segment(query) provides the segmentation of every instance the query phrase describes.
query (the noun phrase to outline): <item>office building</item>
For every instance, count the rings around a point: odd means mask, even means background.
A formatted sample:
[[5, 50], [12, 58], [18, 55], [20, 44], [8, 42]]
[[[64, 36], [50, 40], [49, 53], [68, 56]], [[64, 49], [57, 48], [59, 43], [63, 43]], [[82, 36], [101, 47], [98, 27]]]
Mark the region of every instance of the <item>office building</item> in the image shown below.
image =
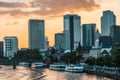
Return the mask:
[[76, 14], [66, 14], [68, 15], [64, 15], [64, 26], [65, 40], [65, 50], [73, 51], [76, 50], [76, 46], [77, 47], [80, 42], [81, 44], [81, 29], [80, 24], [81, 26], [80, 16], [79, 16]]
[[92, 48], [94, 46], [95, 42], [95, 34], [96, 28], [96, 24], [84, 24], [82, 25], [83, 33], [83, 46], [85, 47]]
[[112, 37], [110, 36], [100, 36], [99, 39], [99, 44], [100, 48], [111, 48], [112, 46]]
[[55, 36], [55, 47], [57, 50], [61, 50], [61, 49], [65, 50], [65, 34], [63, 33], [56, 33]]
[[45, 48], [44, 44], [45, 34], [45, 25], [44, 20], [40, 20], [33, 19], [29, 20], [28, 28], [29, 30], [28, 29], [29, 35], [29, 49], [44, 49]]
[[113, 45], [119, 45], [120, 43], [120, 34], [119, 36], [120, 32], [120, 26], [115, 25], [111, 27], [111, 36], [113, 41]]
[[11, 36], [9, 37], [4, 37], [4, 57], [8, 57], [9, 58], [13, 57], [16, 52], [17, 54], [18, 48], [18, 41], [17, 37]]
[[101, 18], [101, 28], [102, 36], [110, 36], [110, 32], [111, 26], [116, 25], [116, 16], [115, 15], [112, 11], [108, 10], [103, 12], [103, 16]]

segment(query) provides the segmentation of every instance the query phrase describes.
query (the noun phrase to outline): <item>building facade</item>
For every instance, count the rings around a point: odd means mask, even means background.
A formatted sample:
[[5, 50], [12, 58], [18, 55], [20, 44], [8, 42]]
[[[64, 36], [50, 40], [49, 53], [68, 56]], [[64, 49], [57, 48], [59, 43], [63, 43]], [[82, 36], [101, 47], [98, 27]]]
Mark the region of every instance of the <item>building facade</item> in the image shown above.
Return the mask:
[[0, 41], [0, 57], [3, 57], [3, 41]]
[[99, 44], [100, 48], [111, 48], [112, 46], [112, 37], [110, 36], [100, 36], [99, 39]]
[[65, 34], [63, 33], [56, 33], [55, 36], [55, 47], [57, 50], [61, 50], [61, 49], [65, 50]]
[[16, 52], [17, 54], [18, 48], [18, 41], [17, 37], [13, 37], [15, 36], [11, 37], [4, 37], [4, 57], [8, 57], [9, 58], [13, 57]]
[[45, 32], [45, 25], [44, 20], [38, 20], [33, 19], [29, 20], [28, 30], [29, 29], [28, 31], [29, 33], [29, 49], [44, 49], [45, 47], [44, 46]]
[[82, 25], [83, 33], [83, 46], [85, 47], [92, 48], [94, 46], [95, 42], [95, 34], [96, 28], [96, 24], [84, 24]]
[[111, 36], [113, 41], [113, 45], [119, 45], [120, 43], [120, 34], [119, 36], [120, 32], [120, 26], [115, 25], [111, 27]]
[[101, 28], [102, 36], [110, 36], [110, 30], [112, 25], [116, 25], [116, 17], [114, 13], [112, 11], [108, 10], [103, 12], [103, 16], [101, 18]]
[[81, 21], [79, 20], [81, 20], [80, 16], [79, 16], [75, 14], [66, 14], [68, 15], [64, 15], [64, 26], [65, 40], [65, 49], [67, 50], [74, 51], [78, 45], [80, 42], [81, 44], [81, 29], [80, 24], [81, 26]]

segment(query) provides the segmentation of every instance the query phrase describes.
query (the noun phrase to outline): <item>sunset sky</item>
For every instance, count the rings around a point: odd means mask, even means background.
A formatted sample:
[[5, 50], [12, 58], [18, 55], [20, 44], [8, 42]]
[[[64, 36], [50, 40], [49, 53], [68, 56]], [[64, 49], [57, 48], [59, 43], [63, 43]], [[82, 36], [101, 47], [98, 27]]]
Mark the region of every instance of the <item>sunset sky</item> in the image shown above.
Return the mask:
[[0, 41], [3, 41], [4, 36], [17, 36], [19, 40], [19, 48], [27, 48], [28, 46], [28, 20], [31, 19], [44, 19], [45, 21], [45, 32], [48, 37], [51, 47], [54, 43], [54, 34], [63, 31], [63, 15], [71, 13], [75, 14], [79, 14], [77, 15], [81, 16], [81, 24], [90, 23], [96, 23], [97, 25], [97, 27], [100, 31], [100, 18], [102, 15], [102, 11], [109, 10], [113, 11], [117, 18], [117, 25], [120, 25], [120, 0], [0, 0]]

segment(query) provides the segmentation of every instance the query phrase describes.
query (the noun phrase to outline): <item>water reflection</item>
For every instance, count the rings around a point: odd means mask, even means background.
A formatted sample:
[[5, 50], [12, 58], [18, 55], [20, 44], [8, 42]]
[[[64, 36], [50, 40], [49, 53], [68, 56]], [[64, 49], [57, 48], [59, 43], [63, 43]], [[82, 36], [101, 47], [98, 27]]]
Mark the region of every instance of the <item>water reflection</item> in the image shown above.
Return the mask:
[[92, 75], [84, 73], [73, 73], [65, 72], [55, 71], [47, 69], [33, 69], [21, 67], [17, 67], [16, 71], [15, 69], [14, 71], [11, 66], [6, 66], [2, 68], [0, 68], [0, 80], [113, 80], [108, 78], [107, 78], [94, 75]]
[[53, 71], [48, 69], [44, 69], [43, 71], [44, 75], [47, 75], [41, 79], [44, 80], [113, 80], [108, 78], [102, 77], [100, 77], [95, 75], [91, 75], [84, 73], [71, 73], [67, 72]]

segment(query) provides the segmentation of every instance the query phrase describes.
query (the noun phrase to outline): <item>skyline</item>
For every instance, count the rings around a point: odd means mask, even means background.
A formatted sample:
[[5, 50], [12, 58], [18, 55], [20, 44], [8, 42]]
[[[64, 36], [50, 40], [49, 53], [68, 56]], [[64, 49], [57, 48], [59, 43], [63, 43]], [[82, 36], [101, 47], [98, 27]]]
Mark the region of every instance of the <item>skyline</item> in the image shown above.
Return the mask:
[[[43, 0], [45, 1], [39, 0], [32, 0], [34, 2], [32, 3], [30, 2], [31, 0], [26, 0], [27, 1], [22, 0], [21, 2], [18, 2], [18, 0], [12, 0], [11, 2], [7, 2], [10, 0], [6, 0], [6, 2], [4, 2], [3, 1], [5, 0], [0, 0], [0, 13], [1, 19], [0, 17], [1, 23], [0, 21], [1, 26], [0, 33], [0, 41], [3, 41], [4, 36], [17, 36], [19, 41], [19, 48], [26, 47], [24, 48], [28, 47], [28, 20], [31, 19], [44, 19], [45, 21], [45, 32], [47, 37], [50, 42], [50, 46], [54, 44], [54, 34], [63, 31], [63, 15], [71, 13], [72, 14], [79, 14], [77, 15], [81, 16], [81, 24], [92, 23], [96, 23], [97, 29], [98, 27], [100, 31], [101, 26], [100, 25], [100, 19], [102, 15], [102, 12], [106, 10], [110, 10], [113, 11], [116, 16], [116, 19], [117, 25], [120, 25], [120, 15], [119, 17], [120, 11], [119, 12], [117, 8], [118, 8], [120, 0], [115, 0], [117, 1], [111, 0], [100, 0], [102, 1], [94, 0], [96, 2], [93, 2], [93, 0], [70, 0], [72, 1], [65, 0], [56, 1], [58, 0]], [[62, 4], [65, 3], [67, 4], [67, 6]], [[40, 5], [36, 3], [41, 3]], [[56, 5], [52, 5], [55, 4], [56, 2]], [[77, 5], [76, 6], [76, 7], [73, 6]], [[42, 7], [41, 9], [39, 8]], [[45, 8], [45, 12], [44, 10]], [[59, 6], [56, 6], [57, 5]]]

